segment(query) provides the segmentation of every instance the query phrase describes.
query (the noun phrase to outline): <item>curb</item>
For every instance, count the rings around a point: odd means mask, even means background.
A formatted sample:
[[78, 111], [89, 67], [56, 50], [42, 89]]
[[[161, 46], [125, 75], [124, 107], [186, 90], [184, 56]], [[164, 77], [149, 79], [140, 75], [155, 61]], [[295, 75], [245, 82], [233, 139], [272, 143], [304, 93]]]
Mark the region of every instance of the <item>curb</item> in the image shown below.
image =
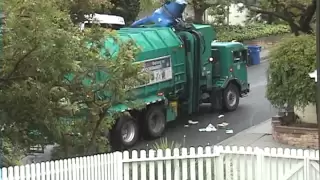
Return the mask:
[[272, 119], [270, 118], [268, 119], [263, 121], [258, 124], [257, 124], [246, 129], [242, 131], [241, 131], [234, 135], [216, 144], [217, 145], [221, 145], [228, 141], [233, 141], [233, 139], [235, 139], [239, 136], [246, 133], [247, 132], [256, 127], [262, 124], [267, 122], [268, 121]]

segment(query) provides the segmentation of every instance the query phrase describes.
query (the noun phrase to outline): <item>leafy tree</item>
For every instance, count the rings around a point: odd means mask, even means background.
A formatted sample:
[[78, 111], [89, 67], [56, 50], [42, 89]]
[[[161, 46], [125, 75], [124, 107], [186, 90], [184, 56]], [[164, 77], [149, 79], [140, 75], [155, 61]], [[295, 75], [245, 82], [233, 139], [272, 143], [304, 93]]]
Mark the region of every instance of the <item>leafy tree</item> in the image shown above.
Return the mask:
[[236, 2], [240, 2], [244, 3], [249, 10], [254, 12], [272, 16], [273, 17], [278, 18], [286, 22], [290, 26], [291, 30], [295, 35], [299, 35], [300, 32], [310, 34], [314, 31], [313, 30], [310, 24], [312, 21], [315, 13], [317, 0], [262, 0], [255, 3], [245, 0], [236, 0]]
[[108, 13], [113, 6], [113, 4], [109, 1], [111, 0], [79, 0], [75, 1], [59, 0], [59, 2], [60, 10], [69, 12], [70, 15], [73, 22], [76, 23], [83, 22], [85, 19], [84, 15], [89, 14], [91, 14], [99, 11], [104, 13]]
[[110, 11], [111, 14], [116, 15], [122, 16], [125, 19], [126, 23], [130, 23], [134, 21], [138, 15], [140, 11], [140, 0], [110, 0], [110, 1], [113, 5], [113, 6]]
[[[231, 5], [231, 1], [229, 0], [225, 0], [227, 1], [221, 1], [219, 5], [215, 6], [210, 6], [212, 7], [208, 8], [209, 12], [209, 16], [210, 14], [213, 18], [214, 16], [214, 23], [212, 24], [218, 25], [222, 25], [229, 24], [228, 19], [229, 21], [228, 17], [230, 13], [229, 10], [229, 6]], [[226, 20], [227, 18], [227, 22]]]
[[[0, 75], [0, 126], [1, 134], [5, 141], [1, 149], [4, 154], [6, 161], [4, 165], [12, 165], [17, 163], [15, 158], [22, 156], [28, 152], [28, 148], [33, 145], [43, 145], [56, 142], [60, 145], [59, 157], [66, 157], [84, 155], [108, 151], [108, 141], [102, 134], [111, 127], [118, 114], [110, 114], [107, 110], [115, 103], [124, 102], [133, 107], [130, 90], [146, 77], [140, 73], [141, 68], [139, 64], [133, 65], [134, 57], [139, 50], [133, 41], [122, 42], [117, 39], [115, 32], [96, 27], [80, 32], [78, 27], [73, 24], [69, 15], [69, 6], [62, 6], [70, 1], [54, 0], [50, 1], [40, 0], [32, 0], [26, 1], [12, 0], [2, 2], [6, 15], [5, 36], [3, 36], [3, 52], [0, 57], [1, 70]], [[114, 39], [114, 46], [119, 45], [117, 56], [105, 49], [104, 42], [106, 38]], [[103, 80], [104, 74], [109, 74]]]
[[267, 91], [266, 96], [275, 107], [281, 108], [285, 106], [293, 106], [303, 108], [310, 103], [315, 103], [315, 93], [316, 87], [314, 81], [309, 77], [308, 73], [312, 72], [316, 67], [316, 63], [315, 59], [316, 55], [316, 43], [314, 35], [302, 35], [297, 37], [295, 36], [286, 39], [278, 44], [270, 53], [270, 57], [269, 61], [270, 65], [268, 72], [268, 80]]

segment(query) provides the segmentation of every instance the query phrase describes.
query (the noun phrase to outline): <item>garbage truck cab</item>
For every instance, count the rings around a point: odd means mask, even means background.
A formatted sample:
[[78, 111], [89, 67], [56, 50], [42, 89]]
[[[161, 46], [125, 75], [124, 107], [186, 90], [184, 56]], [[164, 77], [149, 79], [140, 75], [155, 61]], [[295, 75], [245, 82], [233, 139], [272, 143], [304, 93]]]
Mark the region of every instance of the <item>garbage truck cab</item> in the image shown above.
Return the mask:
[[238, 42], [223, 42], [213, 41], [211, 44], [211, 53], [213, 68], [214, 75], [213, 76], [215, 83], [215, 87], [219, 89], [220, 87], [223, 91], [222, 98], [222, 106], [225, 110], [232, 111], [236, 109], [239, 103], [239, 97], [244, 97], [249, 93], [250, 89], [250, 85], [248, 82], [247, 66], [248, 56], [248, 51], [246, 47], [242, 43]]

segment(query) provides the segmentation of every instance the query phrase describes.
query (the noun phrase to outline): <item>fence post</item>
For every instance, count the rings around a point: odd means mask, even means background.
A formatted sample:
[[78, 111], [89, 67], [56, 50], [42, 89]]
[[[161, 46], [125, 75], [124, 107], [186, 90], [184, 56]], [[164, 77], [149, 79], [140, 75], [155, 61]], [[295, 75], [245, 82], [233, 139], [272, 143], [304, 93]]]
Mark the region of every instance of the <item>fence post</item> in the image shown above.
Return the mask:
[[263, 149], [261, 149], [257, 147], [254, 150], [255, 153], [257, 158], [257, 162], [256, 173], [255, 173], [257, 177], [257, 180], [263, 180], [264, 168], [265, 164], [264, 159]]
[[122, 152], [115, 152], [115, 158], [116, 166], [115, 168], [117, 180], [123, 180], [123, 157]]

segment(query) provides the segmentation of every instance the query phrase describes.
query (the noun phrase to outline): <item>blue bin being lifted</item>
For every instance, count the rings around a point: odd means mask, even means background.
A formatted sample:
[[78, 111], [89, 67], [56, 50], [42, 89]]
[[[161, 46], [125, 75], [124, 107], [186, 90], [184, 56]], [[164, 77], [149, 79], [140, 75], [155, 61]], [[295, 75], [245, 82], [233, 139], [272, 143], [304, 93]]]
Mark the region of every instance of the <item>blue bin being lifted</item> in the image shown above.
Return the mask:
[[261, 57], [260, 59], [261, 46], [255, 45], [249, 45], [248, 48], [249, 53], [249, 57], [251, 60], [251, 64], [254, 65], [260, 64], [260, 61]]

